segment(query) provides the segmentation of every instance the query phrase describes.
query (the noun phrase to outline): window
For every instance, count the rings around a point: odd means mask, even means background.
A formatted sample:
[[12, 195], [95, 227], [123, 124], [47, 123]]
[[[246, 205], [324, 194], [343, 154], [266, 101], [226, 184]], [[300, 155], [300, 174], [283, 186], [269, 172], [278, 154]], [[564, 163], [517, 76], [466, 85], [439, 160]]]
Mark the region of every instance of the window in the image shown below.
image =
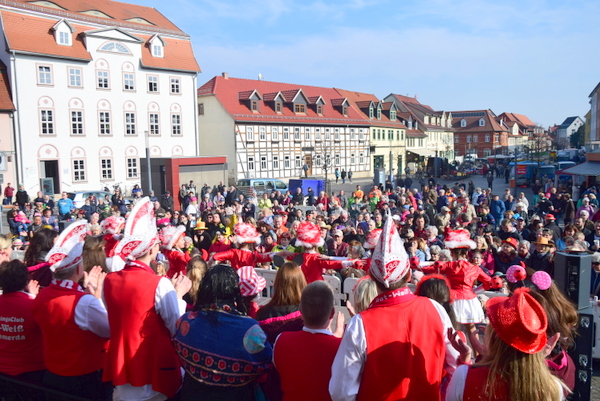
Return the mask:
[[365, 154], [361, 153], [359, 155], [359, 164], [364, 164], [364, 155]]
[[262, 141], [266, 140], [266, 128], [264, 126], [260, 126], [262, 127], [259, 127], [259, 139]]
[[315, 164], [317, 167], [321, 167], [321, 155], [319, 154], [318, 153], [315, 157]]
[[360, 141], [364, 140], [363, 133], [363, 129], [359, 129], [359, 141]]
[[373, 107], [369, 107], [369, 118], [372, 119], [373, 119], [374, 115], [374, 111]]
[[40, 111], [41, 133], [43, 135], [55, 135], [54, 128], [54, 121], [53, 110], [48, 110], [42, 109]]
[[158, 85], [158, 76], [152, 75], [148, 75], [147, 79], [148, 83], [148, 92], [153, 93], [157, 93], [159, 92]]
[[136, 117], [135, 113], [129, 112], [125, 114], [125, 134], [128, 135], [136, 135]]
[[283, 127], [283, 139], [285, 140], [289, 140], [289, 128], [285, 127], [284, 129]]
[[71, 111], [71, 134], [74, 135], [83, 135], [83, 111], [76, 110], [78, 111]]
[[322, 115], [323, 113], [323, 106], [321, 105], [317, 105], [317, 114]]
[[489, 144], [490, 140], [490, 135], [485, 135], [485, 142], [488, 142]]
[[471, 135], [467, 135], [467, 143], [471, 143], [472, 141], [472, 137]]
[[248, 157], [248, 171], [253, 170], [255, 169], [254, 162], [254, 157]]
[[58, 44], [68, 46], [72, 45], [71, 44], [71, 34], [67, 32], [58, 32]]
[[51, 66], [45, 65], [43, 65], [38, 66], [38, 84], [41, 85], [52, 85], [52, 70]]
[[377, 112], [377, 119], [380, 120], [381, 118], [381, 109], [378, 109]]
[[[380, 140], [381, 138], [381, 129], [377, 129], [377, 139]], [[384, 134], [385, 136], [385, 131]]]
[[491, 156], [491, 149], [487, 148], [485, 149], [484, 150], [484, 156], [487, 157]]
[[460, 127], [466, 127], [467, 123], [465, 119], [462, 119], [460, 122]]
[[281, 102], [276, 102], [275, 105], [275, 109], [276, 113], [282, 113], [282, 106]]
[[199, 103], [198, 106], [198, 111], [199, 115], [203, 115], [205, 114], [204, 105], [203, 103]]
[[273, 169], [279, 169], [279, 157], [277, 156], [273, 156]]
[[99, 50], [102, 51], [117, 53], [129, 54], [130, 52], [127, 48], [127, 47], [119, 43], [115, 42], [109, 42], [102, 46]]
[[150, 135], [160, 135], [159, 114], [157, 113], [150, 113], [149, 116], [149, 131]]
[[260, 166], [262, 171], [268, 170], [267, 169], [267, 157], [265, 156], [261, 156], [260, 161]]
[[258, 101], [256, 100], [252, 100], [251, 103], [251, 108], [252, 112], [258, 112], [259, 110], [258, 105]]
[[339, 141], [340, 139], [340, 130], [339, 128], [335, 128], [334, 131], [334, 140]]
[[181, 135], [181, 115], [179, 114], [172, 114], [171, 117], [171, 131], [172, 135], [177, 136]]
[[100, 89], [109, 89], [109, 72], [100, 70], [98, 71], [97, 72], [97, 88]]
[[135, 89], [135, 78], [133, 73], [123, 73], [123, 82], [124, 86], [123, 89], [127, 91], [134, 91]]
[[284, 167], [285, 169], [289, 169], [290, 167], [290, 156], [284, 156]]
[[246, 130], [246, 138], [248, 141], [252, 141], [254, 140], [253, 133], [253, 127], [249, 126]]
[[310, 128], [305, 128], [305, 139], [306, 141], [310, 141], [311, 137], [310, 136]]
[[396, 112], [395, 110], [391, 110], [390, 113], [390, 119], [391, 121], [395, 121], [396, 119]]
[[279, 140], [278, 135], [278, 128], [276, 127], [272, 127], [271, 132], [272, 130], [272, 139], [273, 141], [277, 141]]
[[295, 167], [298, 168], [302, 167], [301, 158], [299, 155], [296, 155], [295, 158]]
[[480, 118], [478, 122], [478, 123], [480, 127], [485, 126], [485, 120], [482, 118]]
[[388, 140], [393, 140], [393, 130], [388, 130]]
[[126, 159], [127, 165], [127, 178], [130, 179], [138, 178], [139, 174], [138, 165], [138, 159], [136, 158], [128, 158]]
[[476, 143], [478, 142], [478, 135], [473, 135], [473, 142]]
[[494, 137], [494, 141], [496, 142], [500, 142], [500, 136], [499, 134], [495, 134]]
[[348, 112], [348, 106], [344, 105], [342, 107], [342, 114], [345, 116], [347, 116]]
[[82, 87], [82, 70], [79, 68], [70, 67], [68, 68], [69, 80], [69, 86], [74, 87]]
[[355, 163], [355, 154], [353, 153], [351, 153], [350, 162], [353, 166]]
[[329, 128], [325, 128], [325, 140], [329, 140], [331, 139], [330, 130]]
[[152, 55], [155, 57], [163, 57], [163, 48], [162, 44], [155, 44], [153, 45], [152, 46]]
[[113, 166], [112, 159], [101, 159], [101, 180], [112, 180], [113, 178]]
[[334, 162], [336, 166], [339, 166], [340, 164], [340, 156], [339, 154], [335, 154], [334, 157]]
[[108, 111], [102, 111], [104, 112], [99, 112], [99, 134], [102, 135], [109, 135], [111, 134], [110, 125], [110, 112]]
[[74, 159], [73, 162], [73, 181], [77, 182], [81, 182], [86, 180], [85, 165], [85, 160], [83, 159]]
[[173, 77], [171, 78], [170, 79], [170, 93], [173, 94], [180, 94], [180, 79], [178, 78]]
[[352, 128], [350, 130], [350, 140], [354, 140], [355, 138], [355, 130], [356, 129]]
[[294, 131], [294, 140], [300, 140], [300, 128], [295, 128]]
[[455, 136], [454, 139], [454, 143], [458, 143], [459, 141], [459, 140], [458, 136]]
[[305, 106], [304, 104], [300, 104], [296, 103], [295, 105], [294, 103], [294, 109], [295, 113], [305, 113]]
[[315, 128], [315, 140], [320, 141], [321, 139], [321, 129], [319, 128]]

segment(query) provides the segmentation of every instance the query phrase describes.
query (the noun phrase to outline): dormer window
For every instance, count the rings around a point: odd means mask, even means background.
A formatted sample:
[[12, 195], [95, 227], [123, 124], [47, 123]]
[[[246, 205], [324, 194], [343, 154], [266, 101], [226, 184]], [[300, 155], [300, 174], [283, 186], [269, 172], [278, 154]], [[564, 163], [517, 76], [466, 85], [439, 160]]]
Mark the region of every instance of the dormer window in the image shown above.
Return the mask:
[[55, 39], [57, 44], [64, 46], [72, 46], [72, 37], [75, 30], [73, 26], [68, 22], [66, 20], [62, 19], [53, 26], [52, 29], [54, 32]]
[[71, 37], [70, 33], [66, 32], [58, 32], [59, 36], [58, 44], [68, 46], [72, 45], [71, 44]]
[[150, 39], [149, 44], [150, 49], [153, 57], [162, 58], [164, 57], [164, 47], [166, 44], [163, 40], [159, 35], [155, 35]]
[[479, 121], [479, 126], [481, 127], [485, 126], [485, 120], [482, 118], [480, 118]]
[[323, 113], [323, 105], [317, 105], [317, 114], [322, 115]]
[[377, 119], [380, 120], [381, 120], [381, 109], [378, 108], [377, 113]]
[[369, 107], [369, 118], [372, 119], [374, 118], [374, 111], [373, 107]]
[[305, 114], [305, 105], [300, 103], [296, 103], [295, 105], [294, 103], [294, 111], [296, 114], [301, 113]]
[[394, 110], [390, 110], [390, 120], [392, 121], [396, 121], [396, 111]]
[[251, 103], [251, 109], [253, 113], [258, 113], [259, 111], [258, 101], [256, 100], [252, 100]]
[[466, 127], [467, 123], [468, 122], [464, 119], [463, 118], [460, 122], [460, 126], [462, 127]]
[[161, 45], [157, 44], [156, 44], [152, 46], [152, 55], [155, 57], [163, 57], [163, 49]]
[[342, 108], [342, 114], [345, 116], [349, 115], [348, 114], [348, 107], [347, 105], [343, 105]]
[[275, 105], [275, 109], [276, 113], [282, 113], [282, 103], [280, 102], [276, 102]]

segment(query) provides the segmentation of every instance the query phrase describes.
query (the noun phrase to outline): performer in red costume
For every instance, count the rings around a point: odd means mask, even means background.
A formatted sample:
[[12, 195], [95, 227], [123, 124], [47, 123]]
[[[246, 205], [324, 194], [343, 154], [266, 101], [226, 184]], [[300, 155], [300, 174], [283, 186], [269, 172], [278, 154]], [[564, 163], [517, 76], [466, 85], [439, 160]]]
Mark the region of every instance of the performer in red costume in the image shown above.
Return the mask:
[[221, 262], [225, 261], [229, 261], [232, 267], [237, 270], [244, 266], [250, 266], [255, 267], [259, 263], [271, 262], [271, 254], [264, 254], [254, 251], [255, 244], [260, 244], [261, 236], [253, 225], [245, 223], [237, 223], [234, 228], [234, 233], [236, 236], [236, 241], [239, 245], [239, 249], [231, 249], [227, 251], [215, 253], [211, 258], [211, 262], [217, 261]]
[[[40, 291], [33, 304], [33, 315], [42, 331], [44, 353], [47, 369], [43, 380], [46, 385], [77, 396], [94, 400], [112, 400], [112, 385], [102, 382], [102, 370], [105, 364], [106, 350], [110, 333], [106, 309], [101, 300], [102, 288], [105, 275], [99, 267], [94, 267], [89, 274], [85, 273], [82, 261], [83, 243], [87, 230], [87, 222], [83, 220], [70, 224], [58, 238], [46, 257], [54, 276], [50, 285]], [[85, 291], [77, 284], [82, 278], [84, 281]]]
[[104, 245], [104, 249], [106, 254], [107, 268], [111, 271], [116, 271], [121, 270], [124, 266], [124, 261], [119, 255], [115, 255], [114, 251], [121, 238], [121, 233], [125, 224], [125, 218], [118, 216], [109, 216], [100, 223], [102, 229], [105, 234], [103, 235]]
[[333, 401], [346, 400], [379, 400], [432, 401], [441, 400], [440, 387], [444, 368], [449, 374], [454, 372], [459, 354], [450, 343], [447, 334], [451, 326], [450, 318], [441, 305], [431, 299], [413, 295], [407, 285], [411, 277], [409, 259], [392, 220], [388, 215], [379, 243], [374, 251], [370, 272], [377, 285], [378, 295], [367, 309], [353, 317], [347, 327], [333, 364], [329, 391]]
[[189, 249], [184, 251], [185, 226], [180, 225], [175, 227], [171, 226], [167, 226], [161, 229], [159, 236], [163, 245], [161, 249], [162, 254], [166, 257], [169, 262], [169, 269], [167, 272], [167, 277], [172, 278], [177, 274], [187, 275], [186, 267], [191, 258]]
[[191, 281], [184, 275], [177, 275], [171, 280], [156, 275], [149, 265], [159, 253], [159, 239], [157, 235], [153, 205], [146, 196], [136, 204], [130, 215], [125, 226], [124, 236], [115, 251], [126, 257], [127, 262], [123, 270], [110, 274], [105, 280], [104, 297], [109, 317], [111, 337], [104, 376], [104, 380], [111, 381], [115, 385], [118, 399], [125, 401], [142, 400], [160, 401], [173, 397], [180, 387], [182, 378], [179, 359], [171, 341], [177, 319], [185, 312], [186, 304], [181, 298], [191, 288]]

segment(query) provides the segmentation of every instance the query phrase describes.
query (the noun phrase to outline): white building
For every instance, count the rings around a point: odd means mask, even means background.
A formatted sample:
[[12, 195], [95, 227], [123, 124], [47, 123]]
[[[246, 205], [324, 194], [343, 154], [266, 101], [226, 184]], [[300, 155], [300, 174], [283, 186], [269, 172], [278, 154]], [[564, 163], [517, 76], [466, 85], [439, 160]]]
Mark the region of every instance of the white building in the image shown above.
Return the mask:
[[0, 58], [6, 65], [16, 111], [14, 121], [17, 178], [30, 194], [40, 190], [40, 178], [49, 178], [54, 186], [53, 192], [96, 189], [119, 182], [127, 189], [140, 182], [141, 163], [144, 159], [148, 134], [151, 157], [197, 156], [196, 115], [196, 79], [199, 68], [194, 56], [189, 36], [180, 30], [155, 9], [110, 1], [94, 2], [94, 9], [88, 9], [90, 2], [61, 0], [28, 2], [21, 0], [16, 2], [0, 2], [2, 28]]

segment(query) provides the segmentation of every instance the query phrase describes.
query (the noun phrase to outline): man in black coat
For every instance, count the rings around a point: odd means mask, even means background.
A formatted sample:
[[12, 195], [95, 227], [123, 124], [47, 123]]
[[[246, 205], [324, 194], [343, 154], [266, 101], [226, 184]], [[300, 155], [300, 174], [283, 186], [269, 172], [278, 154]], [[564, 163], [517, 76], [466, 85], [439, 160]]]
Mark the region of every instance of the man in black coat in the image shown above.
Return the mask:
[[18, 190], [16, 194], [16, 201], [19, 206], [19, 207], [23, 212], [25, 209], [25, 204], [29, 202], [29, 196], [27, 192], [24, 189], [23, 185], [18, 185]]
[[174, 203], [170, 193], [170, 191], [166, 191], [164, 195], [162, 197], [160, 203], [162, 208], [166, 210], [173, 210]]
[[556, 224], [556, 220], [554, 215], [550, 214], [546, 214], [545, 219], [545, 228], [552, 230], [553, 234], [553, 238], [552, 238], [555, 243], [562, 237], [562, 233], [560, 227]]
[[292, 197], [292, 203], [295, 203], [299, 205], [304, 205], [304, 194], [302, 193], [302, 189], [299, 187], [298, 187]]

